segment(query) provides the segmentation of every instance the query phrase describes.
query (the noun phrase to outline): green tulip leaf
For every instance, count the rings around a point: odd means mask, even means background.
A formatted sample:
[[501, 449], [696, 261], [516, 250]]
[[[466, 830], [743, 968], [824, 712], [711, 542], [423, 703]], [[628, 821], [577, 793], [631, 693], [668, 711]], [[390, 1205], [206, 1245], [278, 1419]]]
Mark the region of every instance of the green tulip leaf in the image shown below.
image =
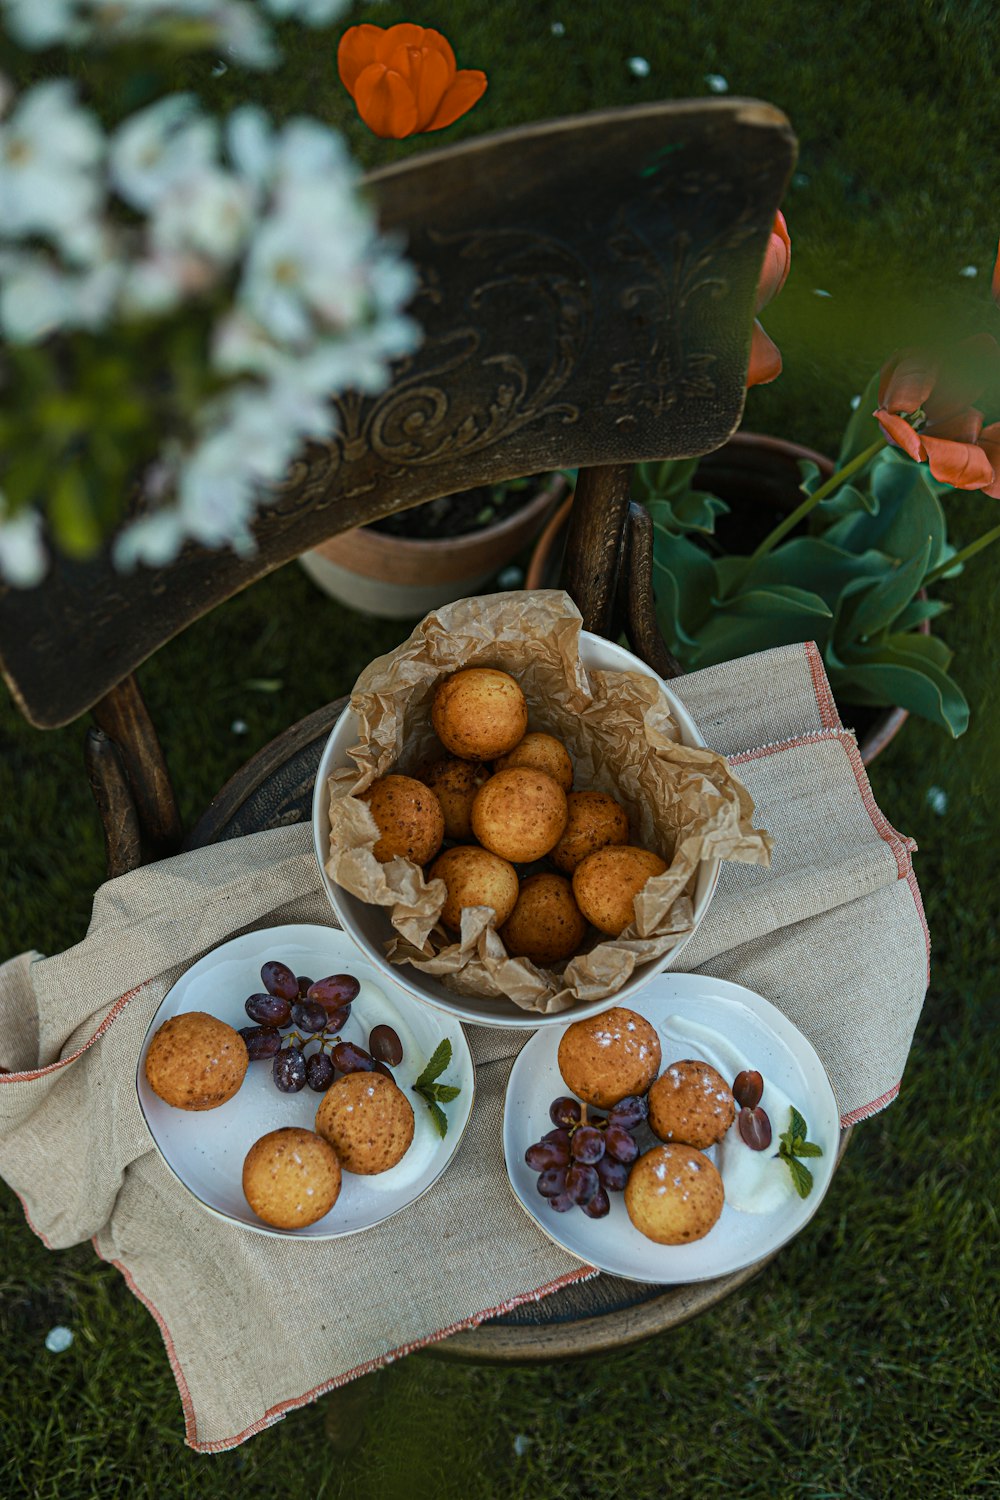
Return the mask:
[[909, 632], [923, 622], [931, 620], [950, 610], [952, 605], [940, 599], [918, 599], [911, 602], [897, 617], [894, 623], [897, 631]]
[[882, 431], [872, 414], [878, 403], [878, 392], [881, 370], [872, 376], [846, 426], [837, 462], [837, 469], [843, 468], [882, 435]]
[[902, 611], [912, 602], [926, 574], [932, 542], [928, 537], [918, 554], [884, 577], [873, 581], [862, 588], [854, 588], [844, 602], [838, 617], [836, 634], [838, 639], [865, 640], [888, 628]]
[[832, 494], [818, 503], [818, 513], [821, 518], [826, 516], [837, 517], [864, 513], [875, 515], [879, 510], [879, 500], [867, 484], [861, 487], [847, 481]]
[[799, 488], [804, 495], [811, 495], [818, 489], [823, 481], [823, 475], [818, 465], [812, 459], [798, 459], [798, 467], [801, 479]]
[[871, 471], [871, 488], [878, 502], [878, 513], [856, 513], [841, 518], [823, 532], [823, 539], [850, 552], [860, 553], [872, 549], [880, 551], [900, 563], [912, 558], [930, 537], [929, 568], [935, 568], [951, 554], [948, 546], [946, 519], [938, 496], [927, 482], [927, 470], [905, 457], [902, 463], [893, 457], [880, 454]]
[[863, 662], [844, 667], [828, 667], [833, 692], [845, 701], [876, 706], [901, 706], [943, 727], [956, 738], [966, 730], [969, 717], [969, 707], [957, 684], [942, 670], [929, 662], [917, 663], [915, 658], [892, 647], [884, 646]]
[[787, 585], [775, 585], [768, 588], [754, 588], [723, 604], [716, 603], [716, 608], [698, 633], [698, 646], [692, 658], [698, 668], [780, 645], [811, 640], [825, 641], [833, 613], [818, 595]]
[[742, 567], [744, 559], [720, 558], [715, 564], [724, 593], [732, 592], [735, 586], [750, 587], [790, 585], [817, 595], [833, 610], [846, 585], [857, 579], [880, 579], [891, 571], [891, 562], [882, 553], [872, 550], [857, 554], [835, 546], [825, 538], [794, 537], [763, 558], [749, 571]]
[[685, 661], [696, 642], [700, 628], [710, 613], [712, 596], [716, 590], [716, 575], [712, 562], [703, 550], [683, 536], [673, 534], [662, 528], [656, 528], [654, 532], [653, 567], [658, 619], [668, 646]]

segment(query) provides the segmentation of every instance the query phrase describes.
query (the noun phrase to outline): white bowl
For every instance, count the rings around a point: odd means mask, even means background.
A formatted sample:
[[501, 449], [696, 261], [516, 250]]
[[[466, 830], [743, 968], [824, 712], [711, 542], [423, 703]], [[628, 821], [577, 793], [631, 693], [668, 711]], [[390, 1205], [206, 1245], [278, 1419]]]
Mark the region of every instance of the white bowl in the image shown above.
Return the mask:
[[[612, 995], [551, 1015], [523, 1010], [508, 999], [458, 995], [410, 965], [391, 965], [384, 956], [384, 946], [394, 935], [387, 909], [362, 901], [330, 880], [325, 867], [329, 846], [329, 798], [327, 782], [333, 771], [351, 764], [347, 751], [358, 742], [357, 717], [348, 706], [334, 727], [319, 763], [313, 797], [313, 829], [314, 845], [323, 884], [338, 920], [372, 964], [395, 983], [417, 999], [474, 1025], [532, 1030], [545, 1025], [562, 1025], [600, 1012], [610, 1006], [627, 1001], [655, 975], [676, 961], [706, 912], [718, 880], [720, 860], [704, 861], [699, 868], [694, 899], [694, 927], [667, 954], [637, 966], [628, 981]], [[646, 664], [623, 647], [587, 631], [580, 632], [580, 656], [587, 669], [638, 672], [661, 682], [661, 690], [686, 745], [704, 747], [706, 742], [683, 704]]]

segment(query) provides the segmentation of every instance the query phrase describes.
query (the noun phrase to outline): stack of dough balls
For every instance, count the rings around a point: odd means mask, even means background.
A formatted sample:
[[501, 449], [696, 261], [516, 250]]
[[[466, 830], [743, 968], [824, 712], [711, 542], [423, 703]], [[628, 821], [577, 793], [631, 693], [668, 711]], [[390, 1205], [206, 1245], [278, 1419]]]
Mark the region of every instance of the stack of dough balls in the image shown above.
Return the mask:
[[[668, 866], [656, 853], [629, 845], [628, 812], [607, 793], [573, 790], [573, 765], [565, 746], [551, 734], [527, 730], [528, 712], [523, 692], [513, 677], [498, 669], [477, 667], [456, 671], [438, 685], [431, 708], [432, 725], [447, 755], [433, 761], [417, 778], [393, 774], [380, 777], [361, 796], [369, 805], [380, 834], [372, 852], [381, 863], [400, 856], [426, 867], [427, 879], [441, 879], [448, 890], [440, 920], [451, 933], [460, 934], [463, 908], [490, 906], [508, 954], [545, 967], [563, 962], [582, 950], [589, 921], [603, 934], [616, 938], [634, 919], [633, 899], [650, 877], [664, 872]], [[548, 857], [556, 868], [520, 878], [516, 868]]]

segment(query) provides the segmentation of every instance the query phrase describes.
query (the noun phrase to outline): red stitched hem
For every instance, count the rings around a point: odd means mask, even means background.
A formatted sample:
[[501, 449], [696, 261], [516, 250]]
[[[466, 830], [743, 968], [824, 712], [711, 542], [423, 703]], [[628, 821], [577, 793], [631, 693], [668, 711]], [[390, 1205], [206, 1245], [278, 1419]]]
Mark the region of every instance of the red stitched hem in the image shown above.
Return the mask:
[[537, 1301], [566, 1286], [599, 1274], [595, 1267], [584, 1266], [534, 1290], [520, 1294], [495, 1307], [480, 1312], [429, 1335], [402, 1345], [321, 1384], [301, 1396], [289, 1399], [270, 1408], [256, 1421], [234, 1436], [203, 1443], [197, 1441], [197, 1423], [191, 1394], [166, 1323], [153, 1302], [141, 1291], [127, 1267], [120, 1261], [103, 1257], [95, 1236], [92, 1243], [98, 1258], [114, 1266], [123, 1276], [129, 1289], [151, 1313], [158, 1325], [178, 1388], [185, 1420], [185, 1440], [188, 1446], [200, 1453], [220, 1452], [234, 1448], [259, 1432], [277, 1423], [288, 1412], [306, 1405], [325, 1394], [413, 1352], [445, 1339], [454, 1333], [476, 1327], [490, 1318], [507, 1312], [529, 1301]]
[[927, 958], [926, 975], [929, 986], [931, 975], [931, 940], [921, 895], [915, 873], [911, 866], [906, 876], [907, 883], [910, 889], [924, 934]]
[[841, 1119], [841, 1128], [845, 1128], [872, 1116], [883, 1109], [898, 1096], [901, 1084], [897, 1082], [892, 1088], [875, 1100], [844, 1115]]
[[825, 669], [821, 654], [815, 642], [811, 641], [805, 643], [806, 656], [808, 661], [821, 722], [825, 728], [843, 728], [842, 723]]
[[74, 1053], [42, 1068], [14, 1073], [0, 1071], [0, 1084], [32, 1081], [54, 1072], [72, 1063], [101, 1038], [117, 1016], [121, 1009], [143, 989], [151, 981], [147, 980], [121, 996], [103, 1019], [91, 1037]]

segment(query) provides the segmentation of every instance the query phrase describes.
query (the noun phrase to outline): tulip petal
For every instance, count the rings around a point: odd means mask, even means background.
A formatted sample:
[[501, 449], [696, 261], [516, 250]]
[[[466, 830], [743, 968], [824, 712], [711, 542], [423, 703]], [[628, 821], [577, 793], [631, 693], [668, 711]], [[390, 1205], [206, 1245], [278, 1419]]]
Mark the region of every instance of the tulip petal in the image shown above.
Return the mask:
[[354, 97], [358, 112], [365, 124], [379, 137], [401, 139], [413, 133], [417, 125], [417, 108], [413, 93], [407, 82], [397, 73], [387, 69], [382, 63], [374, 63], [361, 74], [355, 84]]
[[925, 438], [929, 435], [936, 438], [974, 444], [978, 442], [982, 430], [983, 414], [974, 407], [970, 407], [944, 421], [929, 423], [922, 433]]
[[965, 490], [980, 489], [992, 483], [994, 478], [993, 468], [985, 452], [976, 445], [950, 441], [924, 435], [922, 441], [927, 453], [930, 470], [935, 478], [956, 488]]
[[345, 87], [353, 97], [355, 84], [361, 73], [377, 59], [377, 50], [383, 34], [382, 28], [368, 24], [353, 26], [343, 34], [339, 44], [337, 58], [339, 75]]
[[774, 224], [768, 243], [758, 282], [755, 307], [756, 313], [766, 306], [781, 290], [790, 270], [791, 252], [791, 243], [784, 217], [780, 210], [776, 214]]
[[983, 493], [991, 498], [1000, 499], [1000, 422], [995, 422], [981, 430], [978, 445], [985, 454], [993, 469], [994, 477], [993, 482], [983, 487]]
[[488, 79], [485, 73], [479, 70], [460, 70], [446, 92], [430, 123], [425, 128], [430, 131], [444, 128], [469, 111], [478, 101], [486, 91]]
[[920, 350], [913, 349], [903, 351], [883, 368], [879, 391], [879, 407], [895, 413], [910, 413], [921, 409], [933, 390], [938, 376], [938, 367], [930, 356]]
[[922, 462], [927, 458], [919, 436], [908, 422], [901, 417], [879, 408], [872, 414], [893, 444], [902, 449], [917, 462]]
[[411, 76], [411, 82], [415, 95], [418, 119], [417, 130], [422, 132], [429, 129], [453, 81], [453, 76], [446, 59], [440, 52], [424, 48], [420, 54], [420, 61]]
[[380, 33], [377, 56], [377, 60], [389, 65], [392, 54], [400, 47], [409, 47], [420, 48], [424, 45], [427, 34], [424, 28], [414, 23], [402, 22], [383, 31], [382, 28], [373, 28]]
[[747, 376], [747, 388], [773, 381], [781, 373], [782, 365], [780, 351], [759, 323], [755, 321], [753, 327], [749, 366]]
[[432, 28], [424, 28], [421, 45], [424, 49], [438, 52], [445, 60], [448, 67], [450, 80], [455, 77], [457, 66], [455, 55], [450, 43], [443, 34]]

